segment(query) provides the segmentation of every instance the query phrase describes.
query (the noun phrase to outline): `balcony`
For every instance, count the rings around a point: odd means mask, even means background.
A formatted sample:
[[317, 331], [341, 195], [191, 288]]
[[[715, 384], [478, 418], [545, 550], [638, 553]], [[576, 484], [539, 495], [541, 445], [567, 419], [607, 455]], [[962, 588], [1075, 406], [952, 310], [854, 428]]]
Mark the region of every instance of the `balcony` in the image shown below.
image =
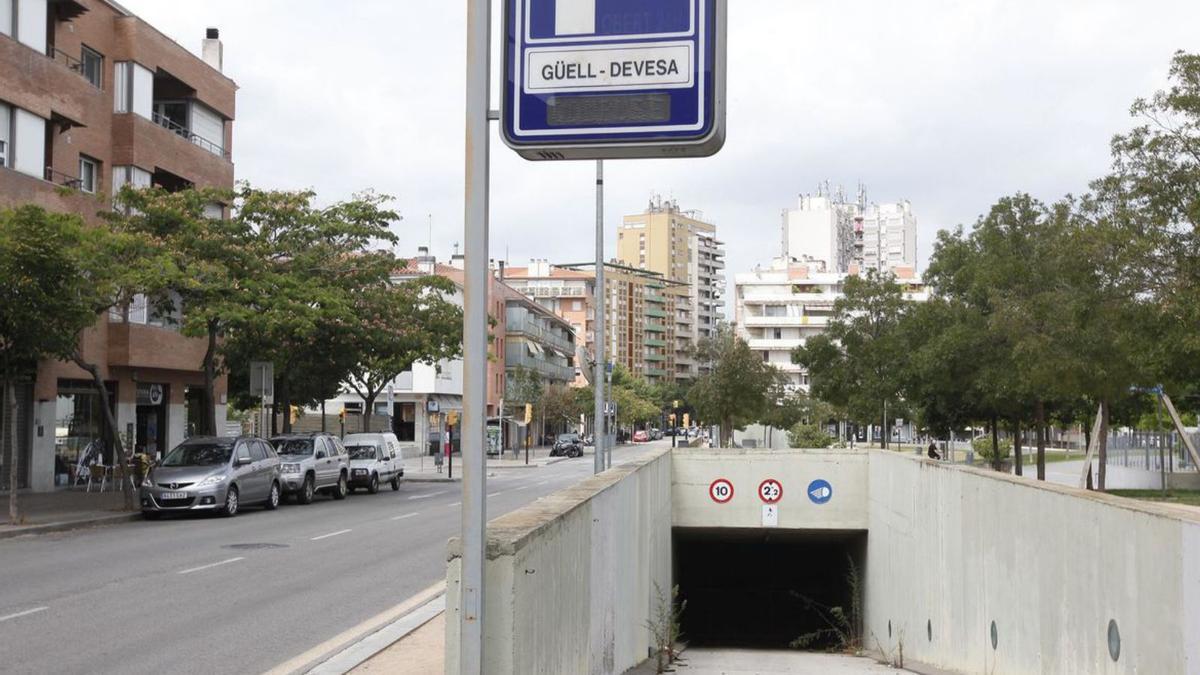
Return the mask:
[[175, 370], [196, 372], [200, 370], [208, 343], [202, 339], [185, 337], [174, 330], [135, 323], [108, 323], [108, 365], [132, 368]]
[[644, 360], [648, 362], [666, 362], [666, 356], [662, 354], [649, 353], [644, 356]]
[[747, 341], [750, 348], [755, 351], [790, 351], [804, 344], [806, 340], [795, 338], [787, 339], [751, 339]]
[[661, 333], [666, 333], [666, 327], [659, 324], [649, 323], [644, 324], [644, 330], [648, 332]]
[[658, 368], [647, 368], [645, 372], [648, 377], [657, 378], [664, 378], [669, 377], [672, 375], [669, 371]]
[[544, 379], [561, 383], [569, 383], [575, 380], [575, 368], [556, 364], [540, 358], [536, 358], [512, 349], [506, 350], [505, 361], [506, 370], [521, 367], [537, 372]]
[[659, 295], [651, 295], [649, 294], [645, 296], [645, 301], [649, 303], [660, 304], [666, 304], [666, 297]]
[[214, 141], [203, 137], [193, 132], [186, 127], [156, 110], [152, 115], [152, 121], [176, 135], [214, 155], [230, 160], [232, 159], [231, 154], [223, 149], [223, 142]]
[[224, 156], [216, 155], [180, 134], [179, 130], [153, 121], [135, 113], [120, 113], [113, 116], [113, 165], [151, 167], [185, 179], [188, 183], [201, 187], [220, 187], [231, 188], [234, 183], [234, 165]]
[[545, 346], [558, 351], [566, 356], [573, 356], [575, 352], [575, 344], [566, 338], [542, 327], [533, 321], [516, 319], [506, 321], [506, 335], [523, 336], [536, 341]]
[[656, 309], [648, 308], [644, 312], [646, 316], [665, 319], [668, 318], [668, 314], [664, 311]]
[[666, 341], [658, 339], [646, 339], [645, 342], [646, 346], [651, 347], [664, 348], [668, 346]]

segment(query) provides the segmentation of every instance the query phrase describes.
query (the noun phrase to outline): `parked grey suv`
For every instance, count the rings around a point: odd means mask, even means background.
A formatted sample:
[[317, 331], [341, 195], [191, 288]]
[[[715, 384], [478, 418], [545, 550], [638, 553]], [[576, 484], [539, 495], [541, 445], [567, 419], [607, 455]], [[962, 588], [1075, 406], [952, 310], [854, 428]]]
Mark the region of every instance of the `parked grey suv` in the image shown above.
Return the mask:
[[340, 439], [328, 433], [278, 435], [270, 440], [281, 460], [282, 482], [284, 495], [294, 494], [300, 504], [311, 504], [317, 491], [326, 491], [338, 500], [344, 499], [348, 493], [349, 467], [349, 457]]
[[229, 517], [235, 516], [243, 505], [259, 503], [269, 510], [277, 508], [281, 494], [280, 461], [270, 444], [261, 439], [250, 437], [197, 437], [189, 439], [172, 450], [146, 476], [140, 488], [141, 507], [145, 518], [155, 519], [164, 513], [199, 511], [216, 512]]

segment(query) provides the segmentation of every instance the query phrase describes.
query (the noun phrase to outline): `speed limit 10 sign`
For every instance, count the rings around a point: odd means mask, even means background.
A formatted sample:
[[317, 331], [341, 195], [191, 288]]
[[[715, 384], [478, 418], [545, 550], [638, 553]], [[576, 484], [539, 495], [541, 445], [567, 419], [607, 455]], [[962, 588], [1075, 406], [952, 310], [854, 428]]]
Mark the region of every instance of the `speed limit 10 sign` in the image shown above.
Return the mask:
[[758, 490], [759, 496], [764, 503], [769, 504], [775, 504], [781, 501], [783, 494], [782, 484], [778, 481], [774, 479], [767, 479], [760, 484]]
[[716, 480], [710, 484], [709, 491], [709, 495], [712, 500], [719, 504], [723, 504], [727, 503], [733, 498], [734, 492], [733, 484], [729, 480], [721, 478]]

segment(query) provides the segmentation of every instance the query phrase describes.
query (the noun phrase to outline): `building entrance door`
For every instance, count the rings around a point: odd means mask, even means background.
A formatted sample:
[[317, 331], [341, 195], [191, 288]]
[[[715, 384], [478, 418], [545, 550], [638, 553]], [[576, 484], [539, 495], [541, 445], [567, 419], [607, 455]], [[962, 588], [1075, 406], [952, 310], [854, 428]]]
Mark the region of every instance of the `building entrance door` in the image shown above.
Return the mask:
[[134, 454], [144, 453], [155, 459], [160, 459], [169, 448], [166, 448], [167, 404], [168, 385], [139, 383], [137, 391], [136, 426], [136, 438], [134, 444]]

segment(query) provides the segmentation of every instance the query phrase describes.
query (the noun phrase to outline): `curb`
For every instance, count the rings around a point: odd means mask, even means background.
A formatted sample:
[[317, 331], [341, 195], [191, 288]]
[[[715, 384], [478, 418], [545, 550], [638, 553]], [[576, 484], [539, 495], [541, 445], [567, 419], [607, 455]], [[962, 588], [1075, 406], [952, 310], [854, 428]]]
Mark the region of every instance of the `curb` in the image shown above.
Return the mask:
[[426, 483], [456, 483], [461, 481], [461, 478], [451, 478], [431, 476], [427, 477], [423, 476], [407, 476], [401, 480], [403, 482]]
[[444, 612], [446, 599], [443, 593], [341, 651], [308, 671], [309, 675], [344, 675], [386, 650]]
[[12, 530], [0, 531], [0, 540], [30, 535], [36, 535], [69, 531], [79, 529], [84, 529], [112, 524], [142, 520], [141, 512], [135, 512], [82, 520], [68, 521], [27, 526]]

